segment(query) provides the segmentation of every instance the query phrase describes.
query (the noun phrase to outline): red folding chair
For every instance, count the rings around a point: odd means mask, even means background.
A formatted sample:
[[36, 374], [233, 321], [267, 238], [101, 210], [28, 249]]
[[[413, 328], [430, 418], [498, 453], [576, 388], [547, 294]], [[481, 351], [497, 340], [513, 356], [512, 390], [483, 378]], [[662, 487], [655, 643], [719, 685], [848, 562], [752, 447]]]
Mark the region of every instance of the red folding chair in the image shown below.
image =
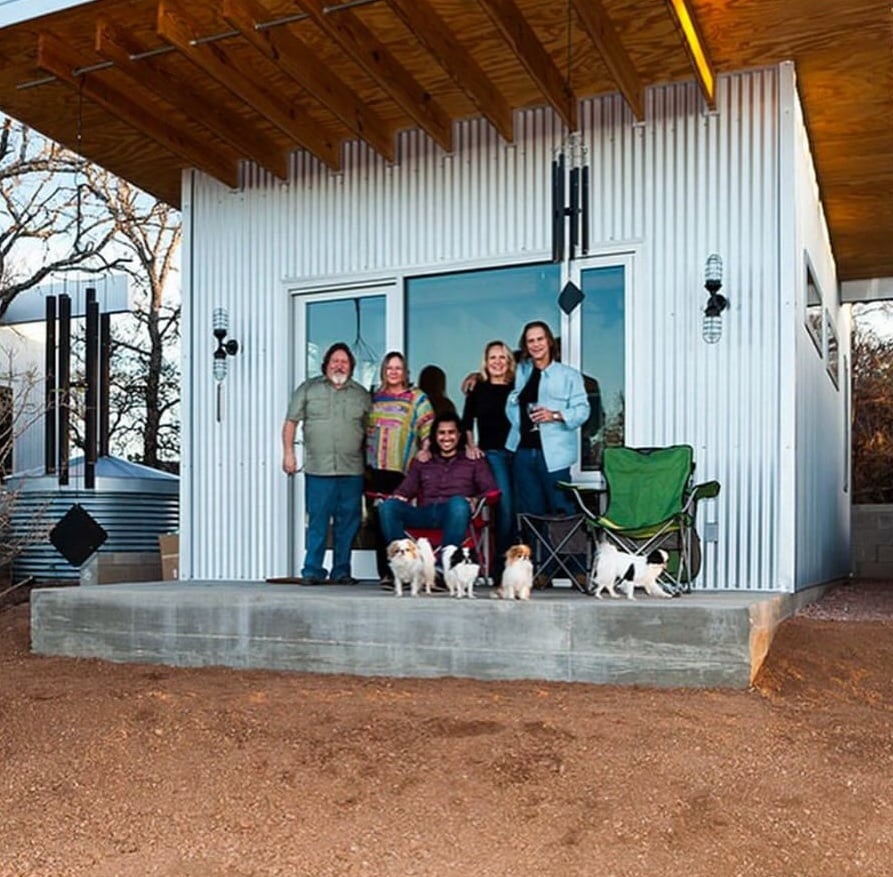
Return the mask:
[[[498, 489], [486, 493], [478, 498], [473, 508], [466, 537], [461, 545], [474, 549], [478, 556], [481, 566], [481, 575], [487, 577], [491, 575], [494, 550], [494, 534], [491, 525], [495, 507], [498, 503], [501, 493]], [[427, 538], [437, 554], [442, 546], [443, 531], [439, 529], [407, 528], [407, 535], [414, 539]], [[389, 494], [366, 492], [366, 498], [371, 504], [390, 498]]]

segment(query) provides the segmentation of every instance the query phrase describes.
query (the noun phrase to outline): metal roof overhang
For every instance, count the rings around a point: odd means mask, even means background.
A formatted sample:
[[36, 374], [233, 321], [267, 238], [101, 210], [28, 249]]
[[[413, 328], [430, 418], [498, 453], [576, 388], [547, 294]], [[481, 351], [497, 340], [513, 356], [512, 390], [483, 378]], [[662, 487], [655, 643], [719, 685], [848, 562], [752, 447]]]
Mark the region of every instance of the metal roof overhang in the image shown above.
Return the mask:
[[[644, 115], [644, 89], [651, 85], [699, 78], [706, 103], [711, 102], [710, 76], [793, 60], [841, 281], [893, 277], [893, 42], [890, 3], [877, 0], [735, 0], [566, 0], [475, 0], [156, 0], [14, 0], [0, 7], [9, 24], [0, 30], [0, 109], [176, 207], [179, 203], [181, 170], [194, 166], [231, 187], [239, 184], [238, 162], [250, 159], [276, 176], [285, 177], [288, 153], [303, 148], [333, 168], [339, 167], [343, 140], [361, 139], [390, 162], [396, 158], [396, 132], [417, 127], [449, 151], [453, 120], [483, 115], [507, 141], [513, 138], [512, 110], [548, 104], [573, 128], [579, 98], [620, 91], [636, 118]], [[700, 54], [685, 41], [686, 15], [703, 44]]]

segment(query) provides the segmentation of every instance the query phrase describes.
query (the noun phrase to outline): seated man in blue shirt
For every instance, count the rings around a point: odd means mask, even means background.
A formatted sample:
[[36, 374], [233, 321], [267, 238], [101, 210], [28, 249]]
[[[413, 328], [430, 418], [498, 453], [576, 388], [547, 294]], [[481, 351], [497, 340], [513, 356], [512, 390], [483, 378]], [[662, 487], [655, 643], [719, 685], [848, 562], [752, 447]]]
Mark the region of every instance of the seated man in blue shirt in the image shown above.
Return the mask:
[[[435, 418], [431, 431], [430, 458], [423, 462], [417, 459], [391, 498], [383, 502], [379, 508], [380, 527], [386, 544], [405, 537], [405, 528], [441, 529], [443, 533], [441, 545], [459, 545], [464, 541], [475, 502], [483, 494], [498, 489], [486, 459], [469, 459], [464, 452], [465, 438], [456, 413], [444, 413]], [[417, 499], [417, 506], [410, 502]]]

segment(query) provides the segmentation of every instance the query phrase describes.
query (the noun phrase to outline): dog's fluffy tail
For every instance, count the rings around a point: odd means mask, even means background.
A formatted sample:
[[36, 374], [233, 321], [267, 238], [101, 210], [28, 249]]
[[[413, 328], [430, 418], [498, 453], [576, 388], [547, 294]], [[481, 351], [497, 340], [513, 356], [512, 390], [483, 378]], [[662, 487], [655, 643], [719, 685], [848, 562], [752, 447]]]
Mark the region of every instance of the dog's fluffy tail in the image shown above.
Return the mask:
[[422, 561], [423, 577], [423, 583], [429, 586], [434, 585], [435, 575], [435, 557], [433, 549], [429, 540], [425, 537], [420, 537], [417, 542], [420, 556]]

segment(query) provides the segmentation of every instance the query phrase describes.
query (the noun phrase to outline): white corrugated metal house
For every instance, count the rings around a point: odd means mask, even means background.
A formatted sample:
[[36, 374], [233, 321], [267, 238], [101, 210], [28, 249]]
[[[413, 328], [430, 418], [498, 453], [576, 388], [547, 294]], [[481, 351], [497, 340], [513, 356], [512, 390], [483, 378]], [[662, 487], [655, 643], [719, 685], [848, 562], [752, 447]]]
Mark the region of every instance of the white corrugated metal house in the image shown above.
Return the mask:
[[[295, 572], [301, 553], [300, 481], [290, 484], [280, 471], [279, 431], [290, 389], [318, 367], [320, 352], [335, 339], [354, 344], [368, 383], [386, 349], [405, 349], [414, 373], [431, 361], [445, 368], [454, 400], [462, 376], [477, 367], [484, 342], [496, 337], [515, 345], [524, 321], [545, 318], [561, 336], [563, 358], [597, 380], [607, 419], [631, 446], [693, 444], [699, 477], [721, 481], [721, 496], [698, 510], [705, 560], [697, 588], [791, 591], [849, 574], [850, 310], [841, 300], [841, 282], [891, 275], [891, 169], [878, 173], [893, 144], [882, 120], [851, 149], [843, 144], [860, 106], [883, 100], [882, 87], [855, 74], [869, 62], [890, 73], [886, 8], [865, 1], [817, 14], [812, 3], [743, 2], [737, 10], [687, 3], [719, 72], [692, 69], [676, 21], [681, 3], [450, 3], [440, 0], [343, 4], [324, 11], [320, 1], [224, 4], [195, 3], [188, 15], [167, 2], [54, 4], [0, 31], [0, 47], [13, 61], [0, 82], [3, 109], [73, 147], [72, 85], [82, 91], [83, 152], [183, 209], [184, 328], [181, 577], [252, 579]], [[552, 161], [570, 129], [578, 131], [589, 161], [588, 252], [553, 262]], [[705, 262], [713, 252], [724, 262], [722, 336], [713, 344], [704, 338]], [[240, 347], [219, 384], [213, 378], [212, 314], [222, 307]], [[559, 292], [569, 280], [582, 289], [585, 301], [568, 314], [557, 305]], [[598, 479], [597, 456], [586, 456], [577, 478]], [[820, 94], [823, 76], [836, 76], [837, 90]], [[136, 92], [145, 108], [138, 117], [128, 99]]]

